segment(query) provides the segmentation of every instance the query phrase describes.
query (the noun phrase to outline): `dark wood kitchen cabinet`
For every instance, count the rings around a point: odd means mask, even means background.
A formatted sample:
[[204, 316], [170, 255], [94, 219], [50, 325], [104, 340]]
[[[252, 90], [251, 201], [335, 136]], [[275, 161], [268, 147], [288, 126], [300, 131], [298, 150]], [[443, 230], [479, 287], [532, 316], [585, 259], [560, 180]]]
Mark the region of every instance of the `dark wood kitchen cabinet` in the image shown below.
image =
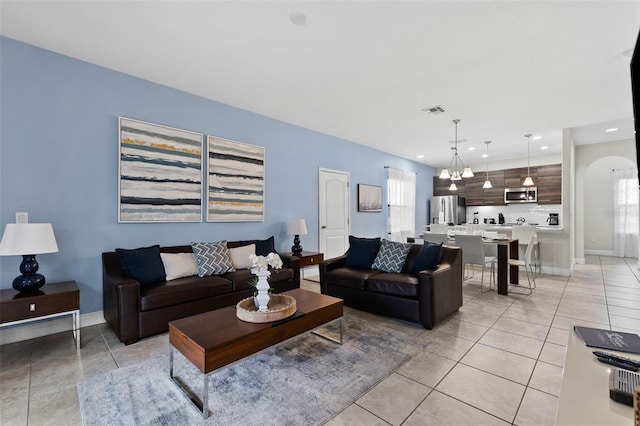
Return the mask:
[[433, 176], [433, 180], [434, 196], [441, 196], [456, 195], [465, 196], [465, 189], [467, 178], [460, 181], [456, 181], [457, 191], [448, 191], [451, 184], [451, 179], [441, 179], [437, 176]]
[[562, 204], [562, 164], [555, 164], [553, 165], [537, 166], [537, 181], [534, 180], [538, 189], [538, 204]]
[[[504, 188], [521, 188], [524, 181], [527, 176], [528, 171], [527, 167], [508, 169], [504, 170]], [[536, 179], [537, 177], [537, 167], [530, 167], [530, 175], [534, 182], [537, 183]]]
[[504, 205], [504, 170], [489, 171], [489, 179], [492, 185], [491, 189], [484, 189], [483, 186], [487, 176], [486, 172], [476, 172], [473, 178], [466, 180], [465, 193], [466, 206], [471, 206]]

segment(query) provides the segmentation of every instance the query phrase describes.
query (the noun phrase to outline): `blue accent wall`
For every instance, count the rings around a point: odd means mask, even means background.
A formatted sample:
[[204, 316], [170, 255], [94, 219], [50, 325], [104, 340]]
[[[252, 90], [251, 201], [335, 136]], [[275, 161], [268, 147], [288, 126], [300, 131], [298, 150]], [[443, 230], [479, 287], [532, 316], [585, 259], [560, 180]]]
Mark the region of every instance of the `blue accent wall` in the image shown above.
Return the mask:
[[[300, 237], [305, 250], [318, 249], [318, 170], [324, 168], [349, 172], [351, 180], [351, 234], [359, 236], [386, 236], [386, 213], [358, 213], [357, 206], [357, 183], [385, 186], [385, 166], [414, 171], [417, 175], [416, 229], [421, 232], [427, 222], [427, 201], [432, 197], [432, 180], [435, 168], [394, 156], [348, 141], [286, 123], [5, 38], [0, 36], [0, 227], [15, 221], [15, 212], [29, 212], [29, 222], [52, 222], [59, 247], [59, 253], [39, 255], [40, 270], [50, 282], [76, 280], [80, 288], [82, 314], [102, 310], [102, 275], [100, 255], [117, 247], [132, 248], [154, 244], [167, 245], [188, 244], [192, 241], [215, 241], [275, 237], [278, 251], [288, 251], [293, 239], [286, 235], [286, 220], [304, 217], [310, 234]], [[266, 148], [266, 178], [265, 221], [245, 223], [205, 223], [119, 224], [117, 212], [118, 154], [118, 116], [132, 118], [262, 146]], [[0, 257], [0, 288], [10, 288], [21, 260], [19, 256]]]

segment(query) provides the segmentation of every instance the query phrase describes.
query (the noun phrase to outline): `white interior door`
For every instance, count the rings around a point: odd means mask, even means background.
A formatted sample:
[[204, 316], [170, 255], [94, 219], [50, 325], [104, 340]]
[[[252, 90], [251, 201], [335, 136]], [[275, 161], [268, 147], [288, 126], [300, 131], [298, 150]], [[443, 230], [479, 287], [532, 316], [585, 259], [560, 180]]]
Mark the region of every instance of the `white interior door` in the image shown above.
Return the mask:
[[348, 238], [350, 231], [350, 193], [349, 188], [350, 176], [348, 172], [325, 169], [319, 169], [319, 243], [320, 251], [324, 254], [324, 258], [327, 259], [339, 256], [345, 253], [348, 247]]

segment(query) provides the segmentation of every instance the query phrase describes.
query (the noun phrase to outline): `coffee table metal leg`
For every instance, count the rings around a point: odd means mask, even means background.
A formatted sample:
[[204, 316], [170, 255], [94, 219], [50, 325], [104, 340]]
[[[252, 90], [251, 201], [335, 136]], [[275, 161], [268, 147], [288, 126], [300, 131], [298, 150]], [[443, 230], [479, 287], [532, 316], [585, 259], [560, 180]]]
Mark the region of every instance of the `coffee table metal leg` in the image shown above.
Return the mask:
[[343, 341], [343, 317], [341, 317], [337, 319], [332, 321], [324, 325], [330, 324], [335, 321], [339, 321], [339, 339], [334, 338], [330, 336], [323, 334], [320, 333], [314, 330], [310, 332], [320, 337], [338, 344], [342, 345]]
[[196, 409], [201, 412], [204, 419], [208, 418], [209, 414], [208, 409], [208, 387], [209, 378], [207, 374], [203, 374], [203, 396], [201, 400], [179, 377], [174, 375], [174, 347], [170, 344], [169, 359], [169, 371], [171, 380], [189, 401], [193, 404]]

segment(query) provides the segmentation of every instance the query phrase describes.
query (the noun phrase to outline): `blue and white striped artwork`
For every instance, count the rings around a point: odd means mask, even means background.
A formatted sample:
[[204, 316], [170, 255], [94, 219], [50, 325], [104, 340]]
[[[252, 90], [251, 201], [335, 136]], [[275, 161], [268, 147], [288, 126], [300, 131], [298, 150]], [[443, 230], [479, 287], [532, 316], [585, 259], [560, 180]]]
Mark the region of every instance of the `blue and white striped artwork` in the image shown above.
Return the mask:
[[213, 136], [208, 136], [208, 183], [207, 221], [214, 222], [264, 221], [264, 173], [265, 151], [264, 147], [257, 146], [220, 138]]
[[202, 166], [203, 134], [119, 117], [119, 222], [202, 222]]

